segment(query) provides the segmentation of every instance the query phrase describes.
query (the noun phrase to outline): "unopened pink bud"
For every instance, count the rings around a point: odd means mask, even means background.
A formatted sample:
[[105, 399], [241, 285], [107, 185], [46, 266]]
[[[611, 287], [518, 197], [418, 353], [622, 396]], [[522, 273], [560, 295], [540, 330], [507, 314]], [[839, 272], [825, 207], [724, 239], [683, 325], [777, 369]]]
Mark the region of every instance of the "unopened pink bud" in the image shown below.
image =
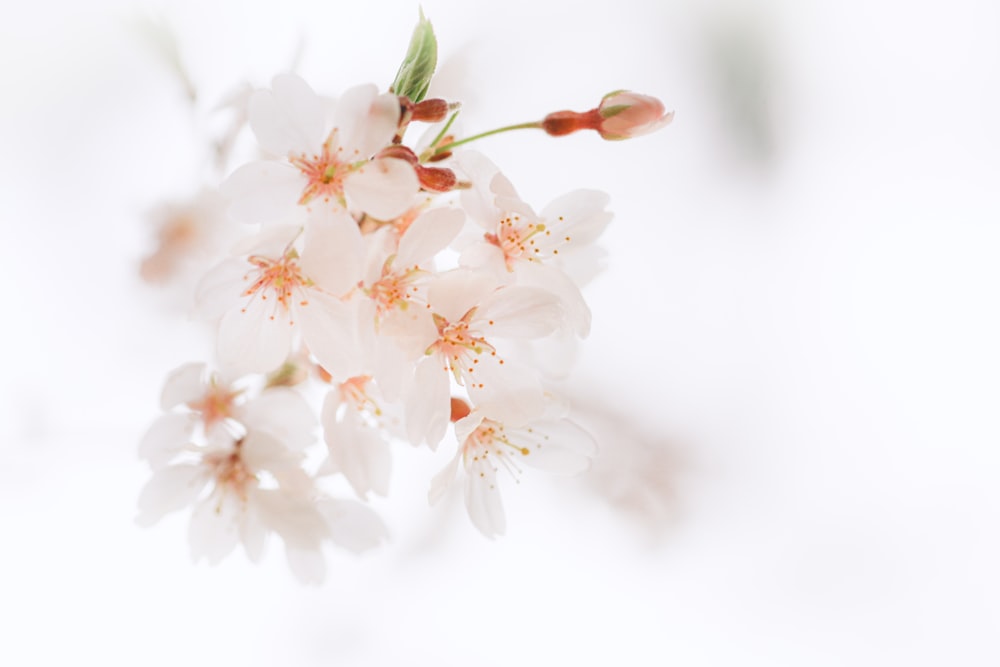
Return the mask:
[[621, 140], [650, 133], [668, 124], [673, 118], [673, 111], [667, 113], [661, 101], [656, 98], [627, 91], [616, 91], [605, 96], [602, 100], [598, 110], [602, 119], [597, 129], [602, 138], [609, 140]]

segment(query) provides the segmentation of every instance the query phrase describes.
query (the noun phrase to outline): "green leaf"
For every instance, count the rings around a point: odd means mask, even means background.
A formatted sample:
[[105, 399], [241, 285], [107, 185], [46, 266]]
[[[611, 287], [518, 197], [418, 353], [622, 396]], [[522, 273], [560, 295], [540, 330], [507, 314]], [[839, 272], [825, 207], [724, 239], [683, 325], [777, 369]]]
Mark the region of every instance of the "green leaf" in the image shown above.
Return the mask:
[[420, 18], [414, 30], [407, 52], [390, 89], [395, 94], [408, 97], [414, 103], [420, 102], [426, 95], [437, 61], [437, 43], [430, 21], [425, 18], [421, 9]]

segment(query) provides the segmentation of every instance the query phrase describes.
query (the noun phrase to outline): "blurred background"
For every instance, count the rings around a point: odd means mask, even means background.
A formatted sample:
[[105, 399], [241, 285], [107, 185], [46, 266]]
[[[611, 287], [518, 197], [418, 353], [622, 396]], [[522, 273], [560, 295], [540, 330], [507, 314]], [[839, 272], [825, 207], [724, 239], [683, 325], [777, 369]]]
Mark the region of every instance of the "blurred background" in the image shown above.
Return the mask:
[[509, 534], [492, 543], [475, 532], [457, 499], [431, 510], [426, 504], [427, 481], [452, 453], [398, 448], [390, 496], [373, 504], [389, 525], [392, 543], [361, 558], [332, 552], [328, 581], [316, 589], [296, 584], [276, 547], [255, 567], [238, 552], [215, 568], [189, 562], [185, 516], [171, 516], [149, 530], [134, 526], [136, 497], [149, 475], [135, 444], [158, 413], [159, 389], [168, 370], [209, 354], [211, 337], [183, 311], [184, 294], [142, 283], [138, 268], [155, 247], [156, 206], [189, 197], [212, 175], [203, 140], [217, 132], [212, 107], [243, 83], [259, 88], [293, 65], [319, 91], [332, 94], [359, 82], [391, 83], [418, 14], [412, 2], [45, 2], [9, 7], [0, 30], [0, 236], [5, 307], [0, 405], [0, 664], [47, 665], [94, 660], [109, 665], [513, 665], [993, 665], [1000, 664], [999, 308], [1000, 5], [992, 2], [619, 1], [615, 3], [422, 0], [441, 44], [437, 93], [463, 100], [463, 126], [471, 133], [562, 109], [588, 109], [610, 90], [626, 88], [658, 96], [677, 113], [673, 124], [654, 135], [619, 144], [588, 136], [506, 135], [479, 144], [536, 208], [578, 186], [606, 190], [616, 217], [604, 238], [609, 267], [586, 289], [595, 322], [565, 389], [603, 451], [591, 474], [557, 480], [532, 470], [504, 488]]

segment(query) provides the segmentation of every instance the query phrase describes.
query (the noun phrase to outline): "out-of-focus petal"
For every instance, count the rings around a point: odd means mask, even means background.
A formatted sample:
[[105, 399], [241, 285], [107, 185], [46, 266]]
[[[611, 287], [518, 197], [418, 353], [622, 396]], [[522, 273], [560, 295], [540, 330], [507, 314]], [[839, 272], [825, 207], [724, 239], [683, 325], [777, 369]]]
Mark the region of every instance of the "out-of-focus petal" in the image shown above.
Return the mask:
[[435, 356], [428, 356], [419, 361], [415, 372], [413, 384], [406, 405], [406, 417], [407, 431], [411, 444], [418, 445], [425, 440], [432, 450], [437, 447], [446, 432], [450, 417], [449, 375], [441, 366], [441, 361]]
[[160, 405], [163, 410], [169, 410], [178, 405], [199, 399], [205, 391], [204, 375], [206, 366], [203, 362], [191, 362], [176, 369], [169, 374], [162, 390]]
[[209, 478], [202, 467], [190, 464], [181, 464], [162, 468], [156, 471], [140, 492], [138, 503], [139, 514], [136, 519], [139, 525], [148, 526], [158, 521], [167, 514], [189, 506], [199, 498]]
[[296, 155], [309, 154], [318, 149], [324, 139], [324, 109], [321, 100], [306, 82], [296, 75], [288, 73], [276, 76], [272, 82], [272, 90], [258, 90], [251, 96], [248, 107], [250, 125], [262, 149], [276, 156], [286, 157], [291, 153]]
[[198, 420], [193, 414], [166, 414], [158, 418], [150, 427], [140, 442], [138, 452], [140, 457], [148, 462], [154, 469], [163, 467], [188, 446]]

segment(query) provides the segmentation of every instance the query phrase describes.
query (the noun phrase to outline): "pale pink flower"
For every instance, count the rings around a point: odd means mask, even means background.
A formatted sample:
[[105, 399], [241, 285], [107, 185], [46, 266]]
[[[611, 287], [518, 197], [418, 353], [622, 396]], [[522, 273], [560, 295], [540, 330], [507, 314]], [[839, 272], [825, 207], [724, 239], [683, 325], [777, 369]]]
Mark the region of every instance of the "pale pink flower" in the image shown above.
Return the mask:
[[329, 106], [299, 76], [285, 73], [274, 78], [272, 89], [254, 92], [249, 104], [249, 122], [262, 149], [273, 158], [251, 162], [237, 169], [222, 185], [222, 192], [232, 200], [230, 215], [239, 220], [250, 223], [299, 222], [306, 210], [316, 205], [366, 214], [381, 220], [388, 220], [404, 213], [419, 188], [419, 182], [412, 166], [405, 159], [372, 157], [390, 144], [398, 129], [400, 107], [398, 98], [391, 94], [379, 94], [373, 84], [347, 90], [337, 102], [329, 124]]
[[460, 269], [448, 272], [432, 284], [428, 292], [430, 319], [420, 324], [423, 340], [424, 357], [417, 363], [406, 406], [406, 422], [411, 443], [417, 444], [424, 440], [434, 448], [443, 436], [450, 416], [451, 380], [465, 388], [475, 405], [487, 406], [506, 419], [523, 419], [540, 413], [543, 393], [539, 379], [531, 369], [499, 355], [496, 345], [498, 339], [531, 339], [546, 336], [559, 327], [564, 314], [557, 298], [549, 292], [531, 287], [513, 286], [497, 288], [490, 276]]
[[300, 238], [300, 229], [285, 227], [270, 228], [248, 246], [244, 259], [228, 259], [204, 277], [200, 285], [196, 301], [205, 319], [220, 317], [217, 344], [219, 362], [226, 368], [236, 372], [267, 372], [278, 368], [290, 354], [297, 335], [322, 366], [337, 377], [349, 377], [359, 371], [357, 317], [353, 306], [341, 298], [355, 286], [360, 272], [361, 237], [356, 224], [346, 213], [320, 212], [311, 215], [304, 241]]
[[502, 468], [515, 477], [521, 474], [521, 464], [556, 474], [574, 475], [587, 471], [597, 452], [596, 443], [588, 433], [570, 420], [550, 417], [546, 419], [515, 425], [487, 418], [482, 410], [476, 410], [455, 423], [455, 434], [459, 444], [458, 452], [445, 468], [433, 479], [428, 498], [433, 505], [445, 494], [456, 476], [461, 461], [464, 472], [464, 500], [470, 518], [478, 530], [491, 539], [506, 532], [506, 520], [498, 486], [497, 472]]
[[473, 220], [485, 230], [480, 240], [465, 243], [460, 259], [461, 266], [491, 271], [503, 282], [545, 289], [558, 296], [566, 313], [566, 323], [573, 332], [582, 337], [589, 333], [591, 314], [578, 286], [562, 269], [565, 258], [591, 246], [610, 221], [613, 215], [605, 210], [608, 200], [607, 194], [592, 190], [576, 190], [554, 200], [538, 214], [520, 198], [510, 181], [500, 173], [493, 163], [478, 153], [466, 152], [460, 158], [461, 165], [477, 185], [475, 189], [463, 192], [462, 202]]
[[390, 435], [401, 433], [401, 420], [397, 410], [382, 398], [370, 376], [358, 376], [341, 383], [328, 393], [322, 406], [321, 419], [329, 456], [321, 473], [342, 473], [360, 499], [370, 492], [383, 496], [387, 496], [391, 468]]

